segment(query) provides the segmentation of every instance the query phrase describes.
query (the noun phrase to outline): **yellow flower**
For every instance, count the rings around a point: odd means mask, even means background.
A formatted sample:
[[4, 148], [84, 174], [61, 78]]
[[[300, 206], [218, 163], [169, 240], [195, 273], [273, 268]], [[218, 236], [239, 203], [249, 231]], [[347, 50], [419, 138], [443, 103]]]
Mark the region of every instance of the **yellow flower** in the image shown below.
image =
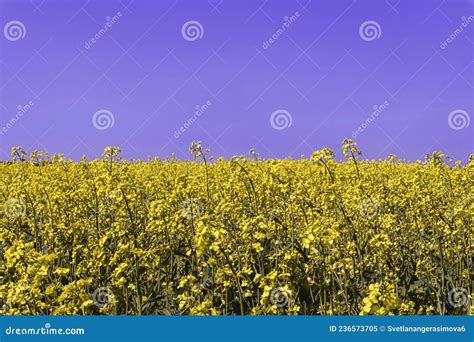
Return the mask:
[[[17, 146], [12, 149], [12, 162], [0, 164], [0, 314], [27, 315], [151, 314], [180, 315], [302, 314], [307, 315], [406, 315], [419, 314], [448, 315], [469, 314], [472, 295], [469, 263], [472, 234], [474, 158], [452, 164], [444, 153], [437, 151], [422, 161], [406, 162], [394, 156], [376, 161], [362, 160], [355, 141], [345, 140], [342, 146], [346, 161], [337, 161], [333, 152], [326, 148], [299, 159], [262, 159], [254, 151], [249, 158], [241, 156], [213, 159], [199, 141], [190, 146], [194, 161], [149, 159], [145, 162], [121, 159], [119, 147], [106, 147], [102, 159], [73, 162], [60, 155], [50, 155], [42, 151], [27, 153]], [[450, 270], [447, 286], [441, 282], [443, 270]], [[449, 303], [450, 298], [462, 301], [461, 305]]]

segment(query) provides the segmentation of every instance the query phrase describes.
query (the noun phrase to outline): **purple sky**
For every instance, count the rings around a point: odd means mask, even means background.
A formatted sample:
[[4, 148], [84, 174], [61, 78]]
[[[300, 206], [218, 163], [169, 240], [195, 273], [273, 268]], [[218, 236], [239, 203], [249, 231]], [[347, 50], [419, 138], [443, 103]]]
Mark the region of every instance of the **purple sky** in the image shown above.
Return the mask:
[[473, 150], [473, 95], [474, 1], [405, 0], [351, 1], [289, 1], [212, 0], [208, 1], [94, 0], [0, 0], [0, 23], [3, 34], [0, 39], [0, 160], [9, 159], [10, 147], [20, 145], [29, 151], [36, 149], [64, 153], [73, 159], [98, 157], [106, 145], [120, 145], [126, 157], [168, 156], [175, 152], [178, 158], [189, 158], [188, 146], [192, 140], [200, 140], [217, 156], [245, 155], [252, 147], [264, 157], [296, 157], [327, 146], [340, 153], [340, 143], [345, 138], [356, 137], [365, 158], [379, 158], [394, 153], [403, 158], [415, 160], [434, 150], [442, 149], [456, 159], [465, 160]]

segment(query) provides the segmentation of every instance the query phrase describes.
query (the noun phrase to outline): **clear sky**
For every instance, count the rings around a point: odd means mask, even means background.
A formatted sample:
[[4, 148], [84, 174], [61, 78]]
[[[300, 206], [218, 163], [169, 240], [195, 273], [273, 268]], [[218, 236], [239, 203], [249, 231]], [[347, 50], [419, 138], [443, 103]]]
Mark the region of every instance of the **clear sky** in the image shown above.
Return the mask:
[[188, 145], [194, 140], [200, 140], [217, 156], [245, 155], [252, 147], [264, 157], [297, 157], [327, 146], [340, 153], [340, 143], [345, 138], [355, 138], [366, 158], [381, 158], [393, 153], [410, 160], [422, 159], [425, 153], [441, 149], [456, 159], [465, 160], [473, 150], [473, 95], [474, 1], [420, 1], [422, 0], [338, 1], [251, 1], [247, 0], [177, 1], [122, 0], [60, 1], [0, 0], [0, 23], [3, 33], [0, 39], [0, 160], [8, 159], [11, 146], [21, 145], [30, 152], [35, 149], [64, 153], [73, 159], [98, 157], [106, 145], [119, 145], [128, 158], [164, 157], [176, 153], [177, 158], [189, 158]]

